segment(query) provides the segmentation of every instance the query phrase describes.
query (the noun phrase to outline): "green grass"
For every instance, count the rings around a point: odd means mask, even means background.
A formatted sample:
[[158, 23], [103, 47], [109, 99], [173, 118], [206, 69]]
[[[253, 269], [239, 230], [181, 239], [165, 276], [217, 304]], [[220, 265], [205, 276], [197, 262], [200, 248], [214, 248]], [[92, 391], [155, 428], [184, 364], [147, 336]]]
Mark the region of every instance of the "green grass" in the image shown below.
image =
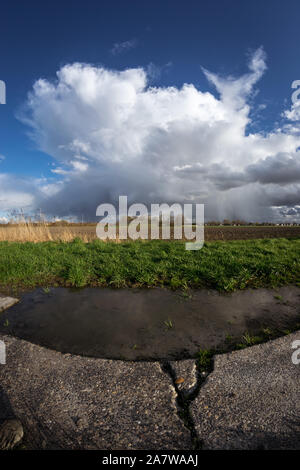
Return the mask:
[[199, 350], [196, 357], [197, 361], [198, 370], [201, 372], [209, 372], [212, 370], [213, 366], [213, 357], [216, 351], [214, 350]]
[[0, 285], [14, 287], [54, 286], [56, 285], [81, 287], [86, 286], [109, 286], [114, 287], [137, 286], [141, 287], [166, 286], [171, 288], [206, 287], [228, 292], [249, 287], [277, 286], [293, 283], [300, 285], [300, 239], [270, 239], [222, 242], [208, 242], [200, 251], [186, 251], [183, 242], [153, 241], [140, 241], [117, 244], [112, 242], [106, 243], [99, 240], [85, 244], [79, 239], [68, 243], [58, 242], [28, 243], [0, 242]]
[[215, 355], [222, 354], [243, 349], [281, 337], [284, 335], [288, 335], [296, 331], [299, 331], [300, 323], [296, 323], [289, 329], [273, 329], [266, 327], [258, 331], [256, 335], [250, 334], [247, 330], [240, 338], [234, 338], [227, 335], [225, 339], [226, 343], [223, 348], [215, 349], [200, 349], [195, 356], [197, 360], [197, 365], [199, 372], [211, 372], [213, 369], [213, 359]]
[[174, 325], [173, 324], [172, 320], [170, 319], [164, 321], [164, 325], [165, 325], [167, 329], [172, 329]]

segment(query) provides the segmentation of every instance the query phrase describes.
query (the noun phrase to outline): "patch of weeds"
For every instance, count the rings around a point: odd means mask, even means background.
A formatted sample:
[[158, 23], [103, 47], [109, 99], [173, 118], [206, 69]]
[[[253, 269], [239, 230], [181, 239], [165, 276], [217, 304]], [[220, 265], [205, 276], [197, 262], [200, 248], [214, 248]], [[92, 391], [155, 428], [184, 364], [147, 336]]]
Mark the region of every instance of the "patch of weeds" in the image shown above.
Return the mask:
[[281, 331], [285, 334], [283, 335], [288, 335], [292, 333], [292, 330], [288, 329], [285, 329]]
[[201, 372], [208, 372], [212, 370], [213, 366], [213, 356], [216, 352], [213, 350], [200, 350], [197, 354], [196, 359], [197, 357], [197, 362], [198, 370]]
[[50, 292], [50, 288], [48, 287], [43, 287], [42, 289], [45, 294], [49, 294]]
[[226, 335], [225, 342], [228, 344], [224, 348], [216, 350], [200, 350], [196, 357], [197, 357], [197, 362], [200, 372], [207, 372], [212, 370], [212, 360], [210, 364], [210, 361], [215, 354], [222, 354], [227, 353], [231, 351], [244, 349], [251, 346], [258, 344], [264, 343], [271, 340], [275, 339], [283, 335], [288, 335], [300, 329], [300, 323], [297, 323], [289, 329], [279, 330], [275, 330], [268, 327], [265, 327], [260, 330], [257, 335], [252, 335], [248, 332], [245, 332], [241, 339], [242, 339], [242, 342], [237, 342], [231, 335]]
[[263, 341], [263, 338], [260, 336], [252, 336], [247, 332], [242, 336], [243, 342], [244, 342], [246, 346], [251, 346], [255, 344], [257, 344]]
[[271, 328], [267, 327], [266, 327], [262, 329], [262, 333], [263, 333], [265, 337], [269, 338], [273, 337], [275, 333], [274, 332]]
[[3, 324], [4, 327], [8, 327], [9, 326], [9, 322], [8, 319], [6, 319]]
[[64, 276], [67, 280], [67, 284], [73, 287], [83, 287], [87, 285], [89, 278], [89, 271], [83, 260], [79, 258], [69, 265], [65, 271]]
[[233, 336], [228, 334], [227, 334], [225, 338], [225, 340], [227, 343], [231, 343], [233, 340]]

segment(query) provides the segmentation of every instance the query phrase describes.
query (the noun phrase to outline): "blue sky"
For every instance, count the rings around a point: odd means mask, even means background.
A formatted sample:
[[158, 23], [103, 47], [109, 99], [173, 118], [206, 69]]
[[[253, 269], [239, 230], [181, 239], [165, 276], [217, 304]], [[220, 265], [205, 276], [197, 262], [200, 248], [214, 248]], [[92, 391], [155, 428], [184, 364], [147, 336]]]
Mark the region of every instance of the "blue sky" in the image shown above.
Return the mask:
[[41, 78], [51, 81], [55, 80], [56, 74], [65, 64], [82, 63], [119, 71], [141, 67], [148, 73], [148, 84], [161, 88], [173, 86], [180, 89], [184, 83], [189, 83], [202, 92], [209, 91], [214, 97], [220, 95], [203, 74], [202, 67], [221, 76], [241, 76], [247, 72], [247, 64], [251, 56], [261, 45], [266, 55], [267, 69], [259, 80], [256, 91], [249, 96], [251, 122], [246, 127], [246, 133], [261, 133], [268, 132], [281, 123], [283, 110], [291, 106], [291, 82], [300, 78], [300, 67], [299, 54], [300, 32], [299, 27], [300, 3], [296, 0], [239, 1], [235, 0], [201, 1], [94, 1], [88, 0], [84, 2], [54, 1], [48, 4], [29, 0], [25, 2], [12, 0], [1, 5], [0, 52], [0, 79], [7, 83], [7, 105], [0, 105], [0, 152], [5, 158], [0, 164], [0, 173], [15, 177], [17, 186], [19, 179], [46, 178], [48, 183], [62, 180], [62, 172], [53, 173], [53, 163], [61, 169], [61, 161], [57, 162], [57, 156], [48, 151], [53, 146], [43, 147], [27, 136], [30, 128], [17, 118], [35, 81]]

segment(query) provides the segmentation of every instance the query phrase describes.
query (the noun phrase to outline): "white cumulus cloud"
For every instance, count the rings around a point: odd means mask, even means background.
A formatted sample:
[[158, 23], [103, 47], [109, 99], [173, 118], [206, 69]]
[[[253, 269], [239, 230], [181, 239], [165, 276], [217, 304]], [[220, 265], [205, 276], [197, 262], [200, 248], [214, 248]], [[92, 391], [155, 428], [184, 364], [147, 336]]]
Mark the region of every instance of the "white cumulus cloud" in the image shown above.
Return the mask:
[[256, 220], [271, 219], [282, 216], [285, 207], [293, 207], [300, 203], [300, 154], [297, 150], [300, 144], [299, 134], [287, 126], [268, 133], [247, 133], [247, 127], [250, 122], [250, 99], [257, 91], [257, 83], [266, 70], [266, 56], [261, 47], [250, 58], [248, 72], [240, 77], [226, 77], [204, 70], [205, 74], [218, 93], [203, 92], [189, 82], [180, 87], [154, 87], [149, 85], [146, 69], [138, 68], [117, 71], [81, 63], [67, 64], [59, 70], [55, 81], [38, 79], [28, 97], [22, 119], [30, 128], [32, 138], [39, 149], [53, 157], [57, 163], [53, 171], [60, 175], [61, 181], [51, 190], [51, 182], [47, 187], [49, 191], [39, 190], [34, 196], [36, 204], [51, 215], [63, 216], [84, 214], [94, 219], [97, 205], [103, 202], [116, 202], [119, 195], [126, 194], [131, 202], [181, 202], [194, 201], [205, 203], [207, 219], [239, 218]]

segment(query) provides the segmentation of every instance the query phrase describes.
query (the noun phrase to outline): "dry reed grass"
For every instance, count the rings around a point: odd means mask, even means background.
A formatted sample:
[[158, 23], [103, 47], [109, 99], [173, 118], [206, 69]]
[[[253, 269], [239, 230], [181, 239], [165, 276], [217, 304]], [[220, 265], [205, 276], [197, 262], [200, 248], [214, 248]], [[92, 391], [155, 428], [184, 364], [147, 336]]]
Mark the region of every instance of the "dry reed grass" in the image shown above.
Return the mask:
[[[53, 232], [47, 224], [43, 223], [35, 224], [31, 222], [23, 222], [19, 223], [11, 224], [0, 226], [0, 241], [19, 242], [32, 242], [34, 243], [52, 241], [57, 241], [70, 242], [79, 236], [67, 227], [60, 227], [60, 231]], [[88, 236], [81, 234], [80, 237], [84, 242], [89, 242]]]

